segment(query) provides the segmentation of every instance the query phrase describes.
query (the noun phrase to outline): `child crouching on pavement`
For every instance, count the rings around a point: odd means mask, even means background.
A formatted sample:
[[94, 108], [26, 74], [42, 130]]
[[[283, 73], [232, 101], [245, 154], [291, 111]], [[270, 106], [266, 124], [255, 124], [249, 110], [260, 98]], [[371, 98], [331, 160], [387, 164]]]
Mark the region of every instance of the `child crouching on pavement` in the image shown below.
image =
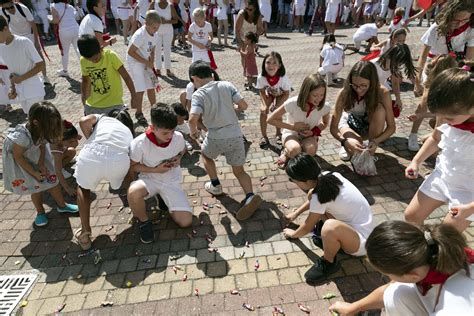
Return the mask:
[[232, 166], [232, 170], [239, 182], [246, 196], [236, 216], [237, 220], [244, 220], [250, 218], [261, 204], [261, 197], [253, 193], [251, 178], [244, 170], [244, 164], [246, 160], [246, 155], [243, 136], [236, 112], [246, 110], [248, 105], [232, 83], [224, 81], [214, 81], [212, 70], [208, 63], [201, 61], [196, 61], [189, 67], [189, 77], [197, 89], [192, 96], [189, 124], [192, 138], [199, 139], [198, 124], [200, 117], [208, 132], [202, 144], [201, 153], [205, 168], [211, 180], [205, 184], [205, 190], [214, 195], [223, 195], [223, 190], [218, 177], [214, 160], [220, 155], [224, 155], [228, 164]]
[[346, 253], [353, 256], [362, 256], [366, 254], [365, 245], [367, 239], [374, 228], [371, 208], [364, 196], [351, 182], [338, 173], [334, 172], [322, 172], [316, 160], [306, 153], [300, 153], [294, 158], [290, 160], [286, 168], [286, 172], [290, 181], [294, 183], [301, 189], [308, 194], [308, 200], [297, 210], [287, 217], [293, 220], [308, 208], [310, 213], [304, 223], [296, 230], [285, 228], [283, 232], [284, 236], [290, 239], [302, 237], [313, 230], [313, 242], [320, 248], [324, 250], [324, 255], [316, 261], [315, 265], [304, 274], [307, 283], [317, 283], [323, 280], [340, 269], [340, 264], [337, 259], [337, 252], [342, 249]]
[[142, 134], [133, 140], [131, 147], [131, 170], [139, 173], [138, 179], [132, 183], [128, 191], [128, 201], [133, 214], [139, 219], [140, 240], [144, 243], [150, 243], [154, 241], [153, 225], [146, 212], [145, 200], [159, 194], [168, 208], [172, 219], [182, 228], [189, 227], [192, 223], [192, 210], [188, 202], [186, 194], [181, 187], [182, 177], [180, 166], [181, 156], [186, 152], [185, 143], [183, 135], [175, 130], [178, 122], [177, 115], [171, 107], [162, 103], [157, 103], [151, 110], [151, 119], [152, 125]]

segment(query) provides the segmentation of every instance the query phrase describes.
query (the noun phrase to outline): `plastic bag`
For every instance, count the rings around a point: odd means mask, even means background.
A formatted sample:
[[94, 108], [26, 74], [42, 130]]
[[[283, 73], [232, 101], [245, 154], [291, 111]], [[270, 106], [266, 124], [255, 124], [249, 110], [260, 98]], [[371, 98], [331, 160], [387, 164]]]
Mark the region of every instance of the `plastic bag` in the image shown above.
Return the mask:
[[368, 149], [364, 149], [361, 153], [355, 153], [352, 157], [351, 162], [355, 173], [359, 175], [366, 176], [373, 176], [377, 175], [377, 171], [376, 169], [374, 157], [371, 155]]

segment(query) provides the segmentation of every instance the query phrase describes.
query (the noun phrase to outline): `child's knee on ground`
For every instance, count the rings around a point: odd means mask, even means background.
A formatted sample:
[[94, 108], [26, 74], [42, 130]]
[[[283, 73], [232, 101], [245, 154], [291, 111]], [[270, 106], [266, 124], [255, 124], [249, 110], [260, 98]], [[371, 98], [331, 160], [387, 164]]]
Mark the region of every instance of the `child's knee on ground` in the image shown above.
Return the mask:
[[187, 211], [174, 211], [170, 213], [171, 216], [177, 225], [181, 228], [186, 228], [191, 226], [193, 217], [192, 218], [192, 213]]

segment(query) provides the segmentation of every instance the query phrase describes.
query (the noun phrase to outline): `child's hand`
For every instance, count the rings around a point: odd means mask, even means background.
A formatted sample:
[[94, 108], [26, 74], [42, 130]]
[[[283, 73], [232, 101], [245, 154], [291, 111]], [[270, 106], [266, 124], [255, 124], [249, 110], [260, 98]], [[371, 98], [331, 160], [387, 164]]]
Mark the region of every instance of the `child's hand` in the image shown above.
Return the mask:
[[355, 313], [352, 308], [352, 304], [346, 302], [342, 302], [338, 301], [330, 306], [329, 309], [330, 312], [335, 312], [341, 316], [346, 316], [355, 315]]
[[293, 128], [295, 131], [300, 132], [307, 130], [309, 130], [309, 125], [303, 122], [296, 122], [295, 124], [294, 122]]
[[296, 209], [293, 209], [291, 213], [287, 214], [284, 215], [284, 218], [290, 222], [292, 222], [296, 219], [298, 215], [296, 211]]
[[416, 114], [412, 114], [408, 116], [407, 115], [407, 119], [412, 122], [416, 121], [417, 120], [421, 118], [417, 115], [419, 114], [414, 113]]
[[14, 84], [20, 84], [22, 82], [21, 77], [14, 74], [12, 74], [10, 78], [11, 83]]
[[474, 214], [474, 207], [471, 202], [471, 204], [459, 205], [450, 207], [450, 209], [449, 211], [452, 216], [453, 217], [457, 219], [465, 219], [473, 214]]
[[155, 167], [155, 172], [158, 173], [163, 173], [167, 172], [172, 168], [172, 164], [169, 162], [164, 162]]
[[313, 136], [313, 132], [310, 130], [303, 130], [305, 131], [300, 131], [299, 134], [301, 137], [305, 137], [304, 138]]
[[35, 172], [33, 175], [34, 178], [39, 182], [43, 182], [45, 178], [45, 175], [40, 172]]
[[377, 142], [373, 140], [369, 142], [368, 148], [369, 152], [372, 156], [375, 155], [375, 152], [378, 146]]
[[418, 177], [418, 173], [419, 167], [417, 163], [411, 162], [409, 166], [405, 169], [405, 177], [409, 179], [417, 179]]
[[154, 68], [154, 61], [149, 59], [146, 64], [145, 64], [147, 68], [152, 69]]
[[289, 228], [285, 228], [283, 231], [283, 234], [285, 238], [290, 239], [295, 237], [293, 237], [295, 234], [295, 230]]

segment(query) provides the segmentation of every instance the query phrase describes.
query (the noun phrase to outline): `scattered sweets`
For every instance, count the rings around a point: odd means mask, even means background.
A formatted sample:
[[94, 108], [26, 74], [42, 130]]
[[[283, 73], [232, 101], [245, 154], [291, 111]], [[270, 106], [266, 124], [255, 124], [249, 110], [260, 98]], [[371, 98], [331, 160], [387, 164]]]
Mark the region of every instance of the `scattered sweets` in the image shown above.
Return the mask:
[[257, 271], [260, 267], [259, 260], [257, 259], [254, 265], [254, 270]]
[[107, 209], [111, 209], [109, 208], [113, 205], [112, 204], [110, 201], [107, 206]]
[[195, 296], [199, 296], [199, 290], [197, 288], [194, 290], [194, 294]]
[[299, 309], [307, 314], [310, 314], [310, 310], [307, 306], [303, 305], [300, 303], [297, 304], [297, 305]]
[[188, 277], [187, 274], [184, 274], [182, 278], [182, 281], [185, 282], [186, 281]]
[[55, 313], [59, 313], [65, 308], [66, 304], [67, 303], [64, 303], [60, 305], [56, 308]]
[[255, 311], [255, 307], [254, 307], [251, 305], [247, 303], [243, 303], [242, 307], [250, 311]]
[[240, 295], [240, 292], [236, 289], [234, 289], [230, 291], [230, 294], [233, 295]]

